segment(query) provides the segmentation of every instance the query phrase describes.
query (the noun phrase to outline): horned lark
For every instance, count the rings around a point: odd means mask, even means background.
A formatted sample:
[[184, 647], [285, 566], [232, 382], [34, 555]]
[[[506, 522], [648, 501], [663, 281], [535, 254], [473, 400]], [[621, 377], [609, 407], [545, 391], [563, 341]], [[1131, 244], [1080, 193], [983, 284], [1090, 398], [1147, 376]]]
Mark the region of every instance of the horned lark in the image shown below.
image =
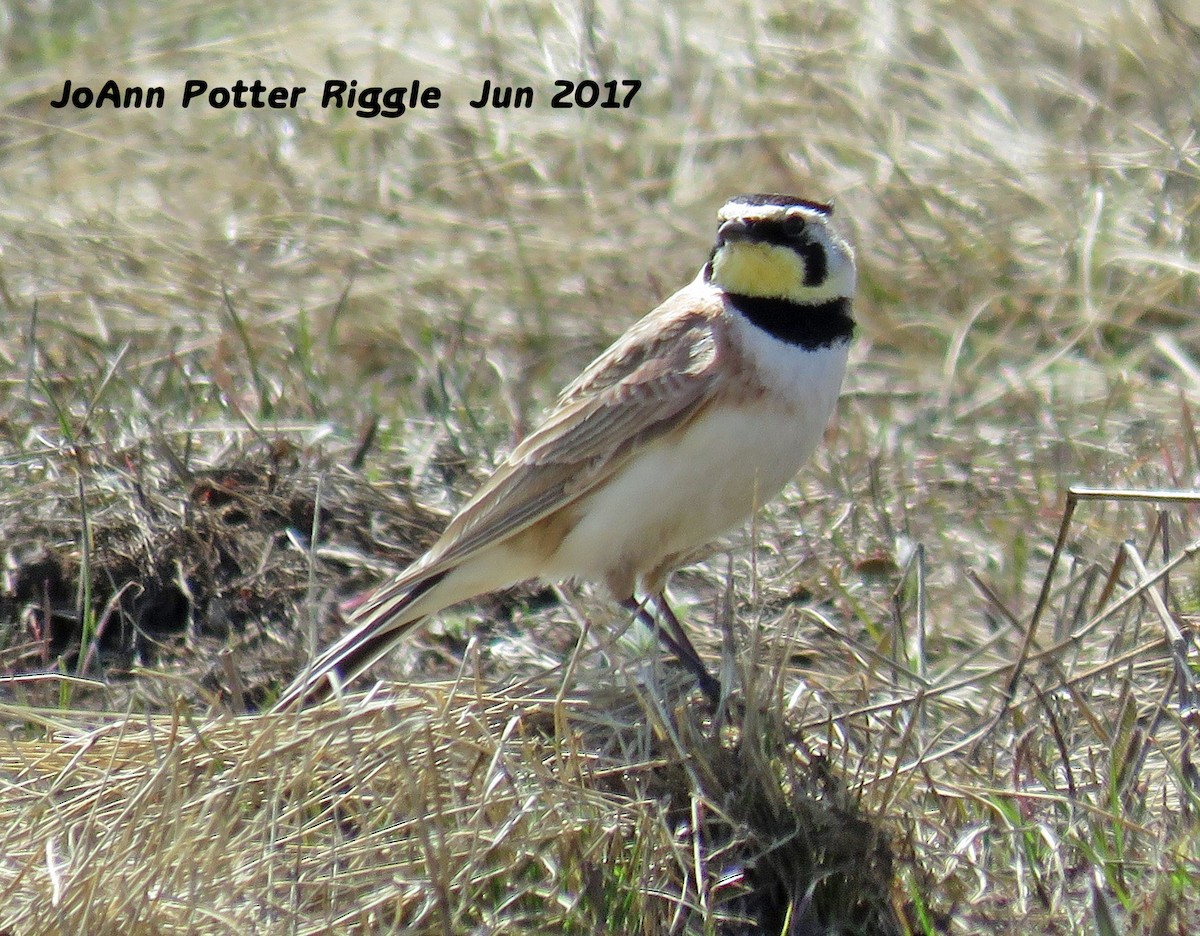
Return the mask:
[[705, 693], [715, 700], [721, 691], [663, 597], [667, 577], [690, 553], [742, 522], [783, 487], [816, 448], [839, 394], [854, 324], [851, 313], [856, 276], [852, 250], [831, 225], [831, 206], [790, 196], [753, 194], [734, 197], [720, 209], [715, 247], [696, 278], [634, 325], [567, 387], [540, 426], [523, 440], [448, 525], [439, 540], [416, 563], [362, 599], [349, 618], [354, 628], [328, 649], [281, 696], [278, 707], [319, 698], [380, 660], [420, 619], [474, 596], [537, 577], [553, 582], [573, 577], [602, 583], [693, 672]]

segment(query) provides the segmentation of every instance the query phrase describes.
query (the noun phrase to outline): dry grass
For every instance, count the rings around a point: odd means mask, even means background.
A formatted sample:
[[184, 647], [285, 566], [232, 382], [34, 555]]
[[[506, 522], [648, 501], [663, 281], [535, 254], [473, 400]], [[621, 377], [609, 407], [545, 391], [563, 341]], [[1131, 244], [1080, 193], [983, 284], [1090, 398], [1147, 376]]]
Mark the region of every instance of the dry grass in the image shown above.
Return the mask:
[[[888, 887], [890, 850], [820, 763], [800, 769], [798, 751], [727, 731], [719, 742], [687, 711], [633, 710], [623, 694], [558, 695], [550, 684], [483, 696], [478, 685], [426, 682], [405, 692], [283, 718], [260, 716], [192, 721], [184, 714], [105, 721], [98, 729], [61, 713], [5, 713], [40, 721], [54, 732], [46, 741], [25, 740], [6, 751], [2, 767], [13, 779], [6, 808], [20, 811], [23, 831], [6, 842], [6, 871], [22, 867], [8, 888], [4, 919], [30, 932], [345, 931], [351, 929], [457, 932], [666, 932], [688, 919], [707, 919], [706, 931], [739, 932], [764, 911], [782, 920], [788, 898], [800, 902], [810, 881], [814, 908], [795, 915], [814, 920], [818, 909], [865, 932], [894, 932]], [[843, 865], [834, 884], [813, 873], [822, 862]], [[779, 782], [758, 786], [775, 769], [799, 784], [782, 793]], [[35, 861], [26, 861], [20, 848], [34, 840], [45, 847]], [[837, 847], [820, 844], [837, 825]], [[833, 852], [825, 859], [800, 835]], [[54, 781], [66, 773], [72, 777], [68, 791]]]
[[[1177, 0], [1120, 3], [708, 5], [646, 12], [626, 4], [460, 3], [443, 13], [362, 5], [176, 3], [153, 10], [111, 2], [5, 5], [0, 100], [0, 533], [7, 575], [0, 592], [0, 667], [60, 674], [0, 682], [0, 931], [33, 932], [855, 932], [1190, 933], [1200, 927], [1193, 633], [1197, 598], [1195, 502], [1080, 499], [1051, 570], [1069, 485], [1150, 490], [1197, 487], [1200, 451], [1192, 401], [1200, 383], [1200, 168], [1192, 77], [1200, 68], [1200, 18]], [[693, 272], [708, 248], [714, 210], [730, 192], [790, 190], [834, 199], [860, 250], [862, 329], [836, 428], [813, 464], [732, 550], [676, 578], [703, 649], [737, 675], [738, 701], [715, 727], [676, 681], [612, 642], [613, 610], [588, 592], [517, 591], [444, 616], [379, 672], [405, 682], [288, 720], [251, 715], [334, 628], [328, 604], [409, 558], [551, 397], [605, 342]], [[64, 82], [111, 78], [178, 88], [186, 77], [318, 86], [325, 78], [442, 85], [443, 108], [372, 121], [327, 111], [57, 111], [47, 107]], [[550, 110], [552, 81], [591, 75], [644, 81], [631, 110]], [[531, 111], [476, 111], [465, 106], [484, 78], [540, 89]]]

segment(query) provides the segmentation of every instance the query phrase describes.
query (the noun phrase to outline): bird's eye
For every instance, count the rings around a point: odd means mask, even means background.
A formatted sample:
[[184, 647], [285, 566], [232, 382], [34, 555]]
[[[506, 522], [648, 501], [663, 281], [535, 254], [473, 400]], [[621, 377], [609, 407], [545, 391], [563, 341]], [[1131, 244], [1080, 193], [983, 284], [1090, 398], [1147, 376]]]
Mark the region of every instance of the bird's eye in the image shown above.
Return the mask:
[[806, 220], [800, 215], [793, 214], [785, 217], [783, 223], [785, 234], [790, 237], [798, 236], [803, 233], [806, 227]]

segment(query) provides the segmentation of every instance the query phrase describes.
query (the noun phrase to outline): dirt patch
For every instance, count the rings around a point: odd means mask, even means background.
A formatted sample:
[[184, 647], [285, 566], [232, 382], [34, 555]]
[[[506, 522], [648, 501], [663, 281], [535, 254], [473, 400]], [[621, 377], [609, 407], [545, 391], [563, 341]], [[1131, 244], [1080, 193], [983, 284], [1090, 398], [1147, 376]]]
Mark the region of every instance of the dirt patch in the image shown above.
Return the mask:
[[[238, 710], [260, 706], [303, 665], [314, 613], [320, 641], [326, 640], [341, 627], [335, 604], [407, 563], [435, 538], [445, 518], [421, 505], [402, 483], [385, 488], [340, 465], [325, 452], [304, 452], [286, 443], [237, 453], [221, 465], [146, 483], [146, 473], [96, 465], [93, 491], [84, 485], [90, 540], [85, 550], [80, 499], [64, 481], [55, 510], [31, 499], [29, 512], [8, 515], [0, 526], [8, 566], [0, 596], [0, 671], [9, 674], [57, 672], [103, 680], [108, 686], [73, 689], [73, 705], [113, 705], [134, 688], [152, 705], [166, 702], [162, 680], [138, 680], [147, 669], [175, 675], [169, 695], [185, 694], [199, 703], [223, 702]], [[29, 703], [50, 702], [59, 689], [52, 681], [20, 686]], [[75, 537], [63, 539], [73, 525]]]

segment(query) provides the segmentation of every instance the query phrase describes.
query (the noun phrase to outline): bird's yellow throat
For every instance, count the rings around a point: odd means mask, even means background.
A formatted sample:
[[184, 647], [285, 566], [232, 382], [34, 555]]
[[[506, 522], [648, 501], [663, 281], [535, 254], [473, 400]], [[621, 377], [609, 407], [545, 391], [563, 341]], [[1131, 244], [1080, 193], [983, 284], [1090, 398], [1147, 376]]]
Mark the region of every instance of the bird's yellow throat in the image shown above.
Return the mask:
[[711, 282], [728, 292], [762, 298], [779, 298], [800, 302], [805, 301], [810, 290], [804, 286], [806, 270], [804, 260], [796, 251], [784, 246], [761, 242], [732, 241], [719, 247], [712, 260]]

